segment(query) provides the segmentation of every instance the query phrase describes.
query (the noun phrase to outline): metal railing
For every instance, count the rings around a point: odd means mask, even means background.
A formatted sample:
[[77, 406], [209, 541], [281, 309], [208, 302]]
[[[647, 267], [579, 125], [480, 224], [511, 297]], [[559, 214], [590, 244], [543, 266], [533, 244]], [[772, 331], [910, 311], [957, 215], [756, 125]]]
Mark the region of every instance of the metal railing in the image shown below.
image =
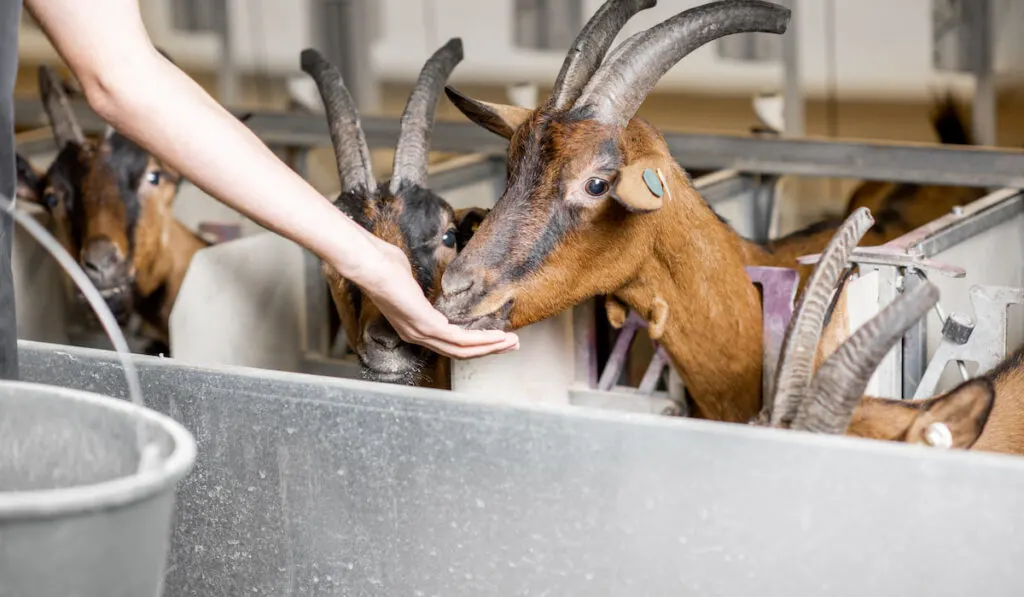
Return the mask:
[[[721, 170], [696, 181], [704, 198], [713, 206], [736, 200], [744, 202], [752, 239], [766, 240], [773, 208], [775, 183], [781, 174], [1004, 188], [1005, 197], [992, 206], [964, 217], [943, 218], [927, 227], [928, 233], [904, 248], [931, 256], [991, 228], [1010, 214], [1024, 210], [1024, 200], [1012, 189], [1024, 187], [1024, 151], [931, 144], [887, 143], [840, 140], [788, 139], [699, 134], [665, 133], [665, 138], [675, 158], [687, 168]], [[432, 137], [433, 150], [468, 154], [431, 169], [431, 186], [441, 192], [485, 181], [494, 182], [494, 195], [482, 199], [481, 204], [492, 204], [504, 186], [506, 141], [469, 122], [438, 122]], [[286, 156], [292, 167], [306, 177], [306, 155], [311, 148], [331, 146], [326, 123], [322, 115], [262, 112], [252, 114], [246, 123], [267, 145]], [[331, 359], [329, 331], [330, 299], [317, 256], [306, 252], [306, 371], [331, 375], [352, 376], [357, 369], [351, 359]], [[910, 395], [924, 368], [923, 353], [924, 331], [920, 326], [909, 333], [895, 362], [888, 362], [888, 392], [895, 396]], [[398, 118], [366, 117], [362, 122], [370, 147], [392, 147], [398, 136]], [[583, 388], [596, 389], [600, 373], [592, 345], [578, 356], [577, 381]], [[21, 127], [46, 124], [40, 102], [20, 99], [15, 106], [16, 121]], [[79, 99], [71, 103], [86, 133], [100, 133], [105, 124]], [[54, 149], [52, 139], [30, 134], [19, 139], [18, 150], [27, 154]], [[593, 305], [580, 305], [576, 321], [586, 326], [576, 334], [578, 342], [593, 338]], [[904, 272], [898, 267], [879, 266], [887, 291], [894, 292]]]

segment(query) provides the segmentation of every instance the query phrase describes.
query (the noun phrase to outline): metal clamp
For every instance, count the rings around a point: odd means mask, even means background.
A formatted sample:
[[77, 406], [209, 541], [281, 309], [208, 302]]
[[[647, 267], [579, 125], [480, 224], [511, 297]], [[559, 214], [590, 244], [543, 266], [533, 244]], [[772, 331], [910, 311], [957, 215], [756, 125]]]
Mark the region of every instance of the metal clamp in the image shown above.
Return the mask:
[[[957, 278], [965, 278], [966, 272], [963, 268], [925, 258], [919, 250], [899, 248], [883, 245], [871, 247], [859, 247], [854, 250], [849, 261], [857, 264], [896, 267], [917, 270], [924, 272], [935, 272], [948, 277]], [[805, 265], [816, 264], [820, 258], [821, 253], [803, 256], [797, 259], [798, 263]]]
[[974, 309], [976, 325], [965, 317], [952, 313], [943, 324], [943, 336], [915, 392], [914, 399], [926, 398], [934, 395], [941, 376], [947, 364], [951, 361], [965, 362], [969, 361], [978, 363], [978, 374], [984, 373], [997, 365], [1006, 357], [1007, 309], [1010, 304], [1024, 304], [1024, 290], [1010, 287], [975, 285], [970, 288], [970, 299]]

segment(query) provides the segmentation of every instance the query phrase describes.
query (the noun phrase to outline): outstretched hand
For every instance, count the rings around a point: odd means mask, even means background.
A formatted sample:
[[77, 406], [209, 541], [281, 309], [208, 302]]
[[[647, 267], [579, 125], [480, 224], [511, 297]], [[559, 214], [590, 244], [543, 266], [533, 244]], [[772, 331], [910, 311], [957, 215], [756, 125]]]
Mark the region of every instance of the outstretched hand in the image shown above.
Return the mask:
[[378, 240], [376, 248], [380, 251], [380, 260], [375, 260], [373, 275], [360, 285], [403, 340], [424, 346], [441, 355], [458, 359], [469, 359], [516, 350], [520, 347], [517, 335], [497, 330], [467, 330], [451, 324], [445, 317], [431, 305], [414, 279], [408, 259], [400, 249]]

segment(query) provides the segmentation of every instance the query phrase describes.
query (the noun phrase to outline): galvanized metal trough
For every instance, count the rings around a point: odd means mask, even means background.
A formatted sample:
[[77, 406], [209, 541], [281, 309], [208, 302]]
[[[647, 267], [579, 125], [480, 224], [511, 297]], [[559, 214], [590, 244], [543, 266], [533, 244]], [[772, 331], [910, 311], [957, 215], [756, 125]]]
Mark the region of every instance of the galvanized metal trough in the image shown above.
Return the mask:
[[[173, 361], [139, 357], [137, 362], [148, 403], [186, 425], [199, 443], [197, 468], [180, 484], [166, 584], [166, 595], [707, 595], [1019, 595], [1023, 589], [1024, 458], [957, 452], [722, 424], [565, 407], [509, 406], [455, 394], [259, 370], [191, 367]], [[21, 354], [24, 377], [124, 397], [126, 389], [115, 354], [101, 351], [22, 342]]]
[[[81, 391], [38, 384], [0, 381], [0, 597], [123, 597], [160, 595], [168, 555], [176, 483], [189, 472], [195, 461], [195, 442], [183, 427], [167, 417], [127, 402]], [[148, 446], [156, 448], [155, 458], [140, 470], [143, 453], [138, 442], [140, 425]], [[46, 376], [39, 381], [51, 382], [54, 376]]]

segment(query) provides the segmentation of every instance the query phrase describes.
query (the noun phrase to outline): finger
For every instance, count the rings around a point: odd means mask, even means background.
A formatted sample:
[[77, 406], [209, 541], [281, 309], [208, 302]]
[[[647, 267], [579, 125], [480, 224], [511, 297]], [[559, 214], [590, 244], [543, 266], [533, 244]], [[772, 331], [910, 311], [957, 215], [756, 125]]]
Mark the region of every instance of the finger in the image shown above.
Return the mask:
[[518, 349], [519, 341], [510, 339], [499, 343], [489, 345], [468, 347], [459, 346], [448, 343], [442, 340], [435, 340], [431, 342], [426, 342], [425, 345], [432, 350], [447, 357], [462, 360], [477, 358], [494, 354], [498, 354]]
[[458, 346], [466, 347], [483, 346], [511, 340], [518, 341], [518, 337], [514, 334], [498, 330], [467, 330], [451, 324], [447, 324], [441, 329], [428, 335], [431, 337]]

